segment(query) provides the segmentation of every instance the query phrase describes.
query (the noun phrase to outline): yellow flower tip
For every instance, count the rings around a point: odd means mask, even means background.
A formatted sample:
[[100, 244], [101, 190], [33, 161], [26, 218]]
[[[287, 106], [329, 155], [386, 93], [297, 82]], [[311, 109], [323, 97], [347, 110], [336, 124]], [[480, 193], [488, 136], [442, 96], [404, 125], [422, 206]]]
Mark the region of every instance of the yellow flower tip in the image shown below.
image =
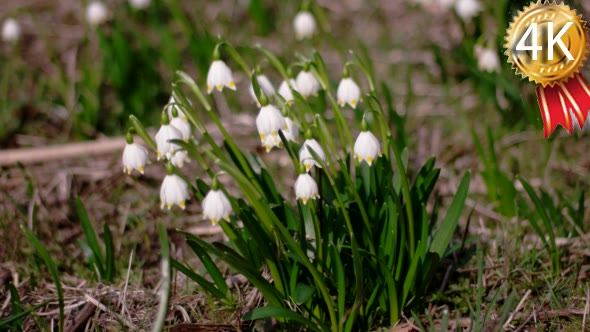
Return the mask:
[[157, 151], [157, 160], [160, 160], [162, 157], [162, 153], [159, 151]]
[[225, 219], [228, 223], [230, 220], [230, 216], [226, 216], [225, 218], [224, 216], [224, 221]]
[[287, 100], [287, 105], [289, 106], [293, 105], [294, 101], [293, 100], [289, 100], [288, 102]]
[[144, 174], [144, 167], [143, 166], [139, 166], [138, 169], [138, 171], [142, 174]]
[[277, 131], [272, 131], [271, 134], [272, 137], [277, 137], [278, 134]]
[[236, 90], [236, 85], [234, 81], [230, 81], [228, 86], [229, 86], [230, 89], [235, 90]]
[[306, 171], [309, 171], [311, 167], [311, 164], [310, 163], [306, 163], [304, 164]]
[[177, 165], [180, 169], [181, 168], [184, 166], [184, 162], [180, 161], [177, 163]]
[[340, 100], [338, 100], [338, 104], [340, 107], [344, 107], [345, 104], [344, 101]]
[[353, 99], [353, 100], [350, 101], [350, 105], [354, 108], [356, 106], [357, 102], [357, 101]]
[[264, 143], [266, 136], [264, 134], [260, 134], [260, 138], [262, 143]]
[[169, 211], [172, 207], [172, 204], [171, 203], [167, 203], [166, 206]]
[[218, 84], [217, 86], [216, 84], [216, 89], [221, 92], [223, 88], [224, 87], [220, 84]]
[[281, 148], [283, 147], [282, 141], [279, 141], [277, 144], [278, 147]]
[[129, 174], [130, 174], [130, 169], [128, 167], [124, 167], [123, 169], [124, 173]]
[[371, 157], [367, 157], [367, 159], [366, 159], [369, 164], [373, 161], [373, 158]]
[[162, 200], [160, 203], [160, 207], [163, 211], [165, 204]]
[[307, 204], [308, 198], [306, 197], [301, 197], [301, 201], [302, 199], [303, 204]]
[[212, 225], [216, 225], [217, 224], [217, 220], [215, 218], [211, 218], [211, 221]]
[[186, 115], [183, 115], [182, 118], [183, 120], [188, 121], [188, 119]]
[[180, 201], [182, 202], [178, 202], [180, 203], [178, 204], [180, 208], [184, 210], [186, 206], [185, 203], [185, 201]]
[[283, 130], [288, 130], [289, 129], [287, 124], [286, 124], [283, 126]]
[[183, 141], [186, 143], [188, 143], [188, 138], [183, 138]]
[[270, 152], [271, 148], [271, 146], [267, 144], [263, 146], [265, 147], [267, 153]]
[[359, 156], [357, 156], [357, 159], [359, 163], [363, 160], [363, 158]]
[[207, 93], [209, 93], [209, 95], [212, 91], [212, 87], [209, 85], [207, 85]]

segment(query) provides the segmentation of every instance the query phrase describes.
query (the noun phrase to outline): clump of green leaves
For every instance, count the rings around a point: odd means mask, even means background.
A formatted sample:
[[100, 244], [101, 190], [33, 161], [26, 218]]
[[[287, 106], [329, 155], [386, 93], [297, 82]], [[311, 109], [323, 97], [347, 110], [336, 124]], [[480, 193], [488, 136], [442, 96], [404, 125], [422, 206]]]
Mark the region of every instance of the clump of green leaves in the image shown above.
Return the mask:
[[[320, 158], [316, 151], [308, 149], [319, 166], [310, 171], [319, 187], [319, 199], [294, 203], [280, 190], [282, 183], [256, 155], [244, 153], [222, 123], [195, 81], [186, 73], [178, 71], [178, 81], [173, 84], [176, 104], [204, 139], [199, 145], [178, 140], [172, 141], [189, 153], [214, 180], [217, 176], [209, 165], [213, 162], [241, 191], [240, 197], [229, 197], [235, 214], [230, 221], [221, 220], [219, 224], [229, 239], [229, 243], [210, 243], [186, 232], [187, 243], [202, 262], [211, 278], [211, 282], [179, 261], [172, 260], [171, 265], [195, 281], [211, 296], [223, 304], [232, 304], [234, 300], [222, 274], [214, 262], [216, 258], [221, 259], [237, 273], [244, 275], [261, 293], [267, 304], [244, 315], [244, 320], [275, 317], [281, 322], [297, 323], [313, 331], [346, 331], [369, 330], [377, 326], [392, 325], [400, 319], [402, 311], [420, 305], [434, 280], [434, 275], [440, 261], [449, 254], [449, 245], [462, 213], [470, 182], [470, 173], [465, 174], [444, 217], [439, 221], [437, 206], [430, 213], [426, 208], [440, 174], [433, 157], [422, 166], [413, 182], [408, 176], [408, 150], [400, 148], [388, 126], [391, 102], [385, 109], [382, 105], [367, 60], [356, 56], [345, 66], [356, 66], [364, 73], [369, 84], [369, 92], [363, 96], [365, 112], [362, 122], [370, 112], [374, 117], [372, 123], [380, 130], [383, 156], [369, 163], [355, 160], [350, 127], [332, 92], [327, 69], [320, 54], [314, 51], [312, 58], [301, 57], [292, 67], [301, 67], [314, 73], [322, 89], [318, 102], [312, 102], [293, 89], [294, 103], [287, 103], [279, 96], [273, 101], [287, 113], [292, 112], [308, 137], [311, 132], [326, 150], [326, 159]], [[223, 146], [218, 146], [204, 127], [204, 116], [198, 116], [180, 87], [185, 84], [199, 101], [224, 138]], [[258, 101], [267, 98], [258, 85], [256, 76], [234, 48], [222, 41], [216, 49], [224, 48], [230, 56], [251, 78]], [[279, 132], [282, 144], [293, 163], [295, 174], [301, 167], [296, 152], [302, 145], [289, 141]], [[281, 60], [268, 50], [257, 47], [285, 81], [290, 77]], [[189, 185], [199, 200], [211, 189], [201, 178]], [[137, 118], [131, 117], [134, 129], [153, 150], [154, 144]], [[329, 119], [325, 117], [326, 104], [331, 106], [335, 116]], [[386, 97], [391, 95], [386, 85], [382, 85]], [[264, 276], [266, 270], [271, 275], [270, 280]]]

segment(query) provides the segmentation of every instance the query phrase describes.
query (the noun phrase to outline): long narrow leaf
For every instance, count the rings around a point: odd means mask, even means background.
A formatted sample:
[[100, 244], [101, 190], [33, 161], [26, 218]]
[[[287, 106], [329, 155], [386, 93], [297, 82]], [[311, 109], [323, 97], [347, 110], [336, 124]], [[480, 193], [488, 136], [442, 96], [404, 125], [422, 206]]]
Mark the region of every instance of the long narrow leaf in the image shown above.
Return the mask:
[[46, 265], [54, 281], [58, 298], [59, 312], [59, 332], [63, 331], [65, 315], [64, 314], [64, 302], [63, 291], [61, 282], [57, 268], [54, 262], [42, 244], [34, 234], [26, 228], [22, 227], [23, 231], [24, 231], [26, 236]]
[[76, 211], [83, 231], [89, 246], [93, 253], [97, 268], [102, 276], [104, 276], [104, 269], [102, 251], [98, 239], [91, 222], [89, 218], [85, 208], [79, 197], [76, 197], [75, 200]]
[[464, 206], [468, 191], [470, 182], [470, 174], [468, 171], [464, 176], [461, 182], [445, 217], [442, 222], [440, 227], [435, 236], [430, 247], [430, 251], [438, 254], [440, 258], [442, 258], [452, 238], [454, 232], [456, 228]]

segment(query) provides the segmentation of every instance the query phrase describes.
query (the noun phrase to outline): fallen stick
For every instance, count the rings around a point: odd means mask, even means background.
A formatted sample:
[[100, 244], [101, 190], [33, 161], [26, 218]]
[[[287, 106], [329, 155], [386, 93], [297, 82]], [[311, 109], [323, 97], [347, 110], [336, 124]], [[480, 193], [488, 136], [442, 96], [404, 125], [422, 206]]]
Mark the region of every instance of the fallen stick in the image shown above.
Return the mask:
[[61, 145], [27, 148], [0, 150], [0, 166], [9, 166], [16, 165], [18, 161], [24, 164], [30, 164], [58, 160], [84, 157], [100, 155], [112, 153], [124, 149], [126, 141], [124, 137], [117, 137], [86, 142], [70, 143]]

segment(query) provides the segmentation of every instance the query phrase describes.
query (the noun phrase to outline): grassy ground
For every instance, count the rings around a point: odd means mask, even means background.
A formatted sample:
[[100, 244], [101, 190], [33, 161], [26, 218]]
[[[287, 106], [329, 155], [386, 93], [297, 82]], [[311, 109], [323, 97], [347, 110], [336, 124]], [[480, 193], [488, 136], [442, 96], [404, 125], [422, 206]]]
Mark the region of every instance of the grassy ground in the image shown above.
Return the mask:
[[[402, 1], [319, 1], [329, 20], [330, 33], [313, 42], [325, 58], [336, 85], [347, 49], [366, 50], [373, 59], [378, 78], [391, 87], [398, 112], [407, 115], [406, 128], [412, 171], [431, 156], [436, 156], [442, 179], [435, 189], [445, 210], [464, 172], [471, 169], [474, 175], [464, 215], [455, 242], [460, 248], [438, 273], [440, 283], [433, 288], [426, 305], [391, 331], [410, 331], [422, 323], [437, 331], [449, 313], [451, 329], [492, 331], [501, 328], [513, 331], [581, 331], [587, 327], [586, 316], [590, 309], [588, 219], [590, 215], [580, 204], [588, 206], [588, 198], [580, 194], [587, 188], [590, 157], [585, 153], [587, 134], [566, 135], [562, 130], [548, 141], [543, 139], [541, 130], [526, 120], [511, 121], [506, 118], [526, 118], [522, 108], [514, 107], [504, 116], [493, 100], [482, 98], [479, 82], [467, 74], [459, 51], [464, 36], [456, 16], [433, 7], [422, 7]], [[149, 124], [154, 122], [170, 94], [169, 84], [177, 67], [204, 78], [216, 34], [224, 36], [235, 45], [263, 45], [286, 57], [310, 47], [293, 41], [291, 20], [298, 3], [264, 2], [271, 18], [257, 18], [242, 1], [187, 2], [163, 1], [147, 13], [134, 12], [120, 4], [114, 15], [123, 26], [110, 23], [98, 32], [83, 21], [83, 9], [78, 1], [8, 0], [0, 3], [0, 18], [17, 13], [22, 19], [24, 38], [16, 49], [1, 45], [0, 148], [28, 148], [121, 135], [125, 130], [127, 115], [141, 113]], [[164, 169], [149, 167], [144, 177], [122, 175], [119, 149], [93, 156], [55, 157], [18, 166], [1, 164], [0, 178], [0, 320], [15, 313], [14, 299], [17, 293], [23, 309], [34, 309], [16, 325], [25, 330], [52, 329], [58, 317], [55, 284], [20, 227], [32, 228], [56, 262], [64, 285], [68, 327], [83, 330], [140, 330], [149, 328], [156, 314], [160, 284], [159, 249], [155, 222], [164, 222], [172, 242], [172, 256], [189, 262], [200, 273], [203, 269], [175, 229], [187, 230], [214, 240], [224, 239], [222, 233], [201, 217], [199, 203], [188, 204], [187, 210], [160, 211], [157, 195]], [[238, 326], [241, 314], [261, 304], [261, 298], [249, 284], [225, 270], [241, 305], [230, 308], [218, 307], [181, 274], [175, 274], [168, 323], [205, 323], [213, 331], [230, 330]], [[81, 241], [85, 239], [73, 198], [79, 197], [98, 231], [105, 222], [115, 237], [115, 281], [98, 281], [86, 261]], [[271, 165], [278, 160], [260, 150], [253, 125], [256, 108], [245, 92], [214, 100], [228, 128], [239, 137], [243, 149], [255, 151]], [[516, 176], [520, 175], [541, 195], [541, 206], [548, 208], [550, 223], [544, 225], [535, 211], [539, 211]], [[136, 54], [116, 43], [105, 45], [100, 34], [108, 35], [119, 30], [131, 38]], [[549, 235], [549, 228], [554, 229], [560, 270], [556, 271], [542, 238]], [[134, 62], [100, 61], [98, 54], [116, 57], [122, 53]], [[523, 100], [531, 99], [533, 85], [522, 85]], [[256, 59], [256, 53], [244, 49], [248, 61]], [[534, 228], [535, 219], [541, 225], [542, 237]], [[248, 77], [237, 76], [237, 83], [243, 86]], [[502, 75], [517, 81], [506, 67]], [[184, 325], [176, 328], [177, 332], [197, 327]], [[108, 64], [121, 69], [115, 73], [105, 68]], [[283, 185], [291, 196], [291, 182]], [[229, 112], [239, 107], [241, 116]], [[195, 162], [188, 169], [199, 172]], [[520, 213], [509, 213], [515, 205]]]

